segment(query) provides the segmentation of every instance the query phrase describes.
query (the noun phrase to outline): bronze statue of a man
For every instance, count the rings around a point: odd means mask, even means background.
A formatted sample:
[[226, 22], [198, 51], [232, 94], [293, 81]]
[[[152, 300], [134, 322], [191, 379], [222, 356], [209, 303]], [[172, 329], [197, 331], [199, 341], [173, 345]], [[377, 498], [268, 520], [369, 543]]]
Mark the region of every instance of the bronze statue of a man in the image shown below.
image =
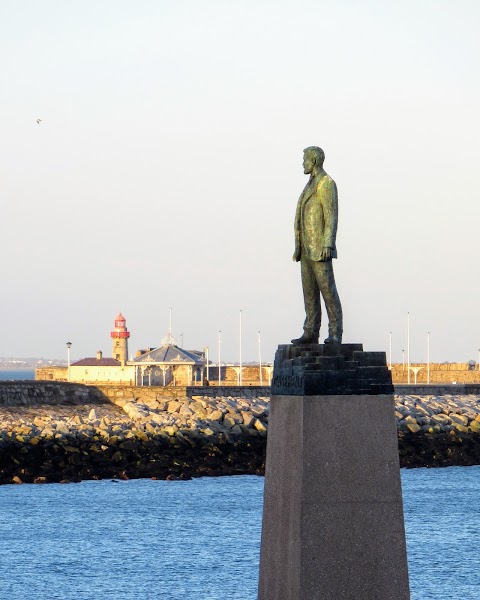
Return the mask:
[[301, 272], [306, 318], [304, 324], [304, 333], [300, 338], [291, 340], [296, 345], [318, 343], [321, 320], [321, 308], [320, 295], [323, 297], [329, 321], [328, 336], [324, 343], [342, 343], [343, 323], [342, 309], [334, 278], [332, 259], [337, 257], [336, 244], [336, 237], [338, 218], [338, 201], [336, 184], [323, 168], [325, 154], [321, 148], [313, 146], [305, 149], [303, 162], [304, 174], [310, 174], [310, 178], [298, 201], [295, 218], [295, 249], [293, 260], [301, 263]]

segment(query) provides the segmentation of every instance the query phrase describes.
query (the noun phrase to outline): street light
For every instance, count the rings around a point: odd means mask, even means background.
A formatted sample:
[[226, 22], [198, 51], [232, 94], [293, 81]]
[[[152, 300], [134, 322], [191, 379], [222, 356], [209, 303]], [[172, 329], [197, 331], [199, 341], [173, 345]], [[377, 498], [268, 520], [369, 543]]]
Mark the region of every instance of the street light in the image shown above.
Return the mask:
[[427, 332], [427, 384], [430, 384], [430, 332]]
[[260, 382], [260, 386], [263, 386], [262, 366], [261, 351], [261, 333], [262, 332], [258, 331], [258, 341], [259, 361], [259, 368]]
[[67, 381], [70, 382], [70, 351], [72, 344], [71, 342], [67, 342], [66, 344], [67, 348]]
[[408, 311], [407, 316], [407, 379], [408, 379], [407, 383], [410, 384], [410, 316]]
[[240, 387], [242, 384], [242, 310], [240, 310], [239, 321], [239, 372], [238, 383]]
[[206, 360], [206, 377], [209, 382], [209, 349], [206, 345], [204, 348], [204, 352]]
[[392, 332], [389, 332], [389, 366], [390, 372], [392, 369]]
[[218, 386], [222, 385], [221, 384], [221, 334], [221, 330], [219, 330], [218, 335]]

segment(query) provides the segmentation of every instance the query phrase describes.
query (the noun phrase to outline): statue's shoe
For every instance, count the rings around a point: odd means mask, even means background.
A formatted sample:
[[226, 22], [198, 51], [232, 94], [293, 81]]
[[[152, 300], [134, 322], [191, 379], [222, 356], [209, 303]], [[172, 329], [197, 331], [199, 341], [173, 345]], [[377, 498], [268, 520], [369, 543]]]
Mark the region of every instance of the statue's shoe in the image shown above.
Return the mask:
[[293, 345], [297, 345], [318, 344], [318, 336], [309, 336], [305, 334], [304, 334], [299, 338], [290, 340]]
[[324, 341], [325, 344], [341, 344], [342, 342], [342, 337], [340, 336], [329, 335]]

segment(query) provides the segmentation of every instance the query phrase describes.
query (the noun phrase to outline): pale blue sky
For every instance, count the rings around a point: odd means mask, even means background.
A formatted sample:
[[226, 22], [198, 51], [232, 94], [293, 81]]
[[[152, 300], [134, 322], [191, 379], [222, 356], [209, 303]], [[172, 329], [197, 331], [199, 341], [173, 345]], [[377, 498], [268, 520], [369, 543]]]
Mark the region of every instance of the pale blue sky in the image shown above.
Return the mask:
[[393, 360], [400, 360], [405, 343], [407, 310], [411, 315], [412, 361], [426, 359], [426, 332], [430, 330], [433, 361], [476, 359], [480, 341], [479, 158], [480, 54], [478, 1], [363, 1], [127, 1], [107, 0], [9, 2], [0, 0], [0, 183], [3, 210], [1, 242], [2, 272], [0, 355], [62, 357], [70, 339], [74, 359], [110, 349], [109, 332], [120, 309], [132, 333], [130, 349], [158, 345], [168, 328], [169, 306], [174, 306], [173, 334], [183, 333], [186, 348], [209, 346], [216, 359], [218, 329], [223, 331], [222, 357], [238, 361], [238, 313], [243, 309], [244, 361], [257, 359], [257, 330], [262, 330], [264, 359], [272, 359], [276, 346], [300, 335], [304, 319], [299, 267], [292, 262], [294, 206], [307, 180], [301, 168], [303, 148], [315, 144], [326, 151], [325, 168], [339, 186], [340, 215], [335, 270], [345, 316], [344, 342], [362, 342], [368, 350], [388, 349], [388, 331], [393, 331]]

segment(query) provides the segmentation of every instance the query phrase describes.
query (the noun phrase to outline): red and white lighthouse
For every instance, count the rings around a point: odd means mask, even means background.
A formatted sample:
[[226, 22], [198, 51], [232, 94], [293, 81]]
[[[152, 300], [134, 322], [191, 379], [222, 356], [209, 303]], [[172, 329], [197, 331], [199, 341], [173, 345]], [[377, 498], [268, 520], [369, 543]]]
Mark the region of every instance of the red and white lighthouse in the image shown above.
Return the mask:
[[114, 321], [114, 329], [111, 333], [111, 337], [113, 341], [113, 349], [112, 354], [113, 358], [119, 361], [124, 365], [128, 358], [128, 339], [131, 335], [126, 326], [126, 320], [120, 312]]

